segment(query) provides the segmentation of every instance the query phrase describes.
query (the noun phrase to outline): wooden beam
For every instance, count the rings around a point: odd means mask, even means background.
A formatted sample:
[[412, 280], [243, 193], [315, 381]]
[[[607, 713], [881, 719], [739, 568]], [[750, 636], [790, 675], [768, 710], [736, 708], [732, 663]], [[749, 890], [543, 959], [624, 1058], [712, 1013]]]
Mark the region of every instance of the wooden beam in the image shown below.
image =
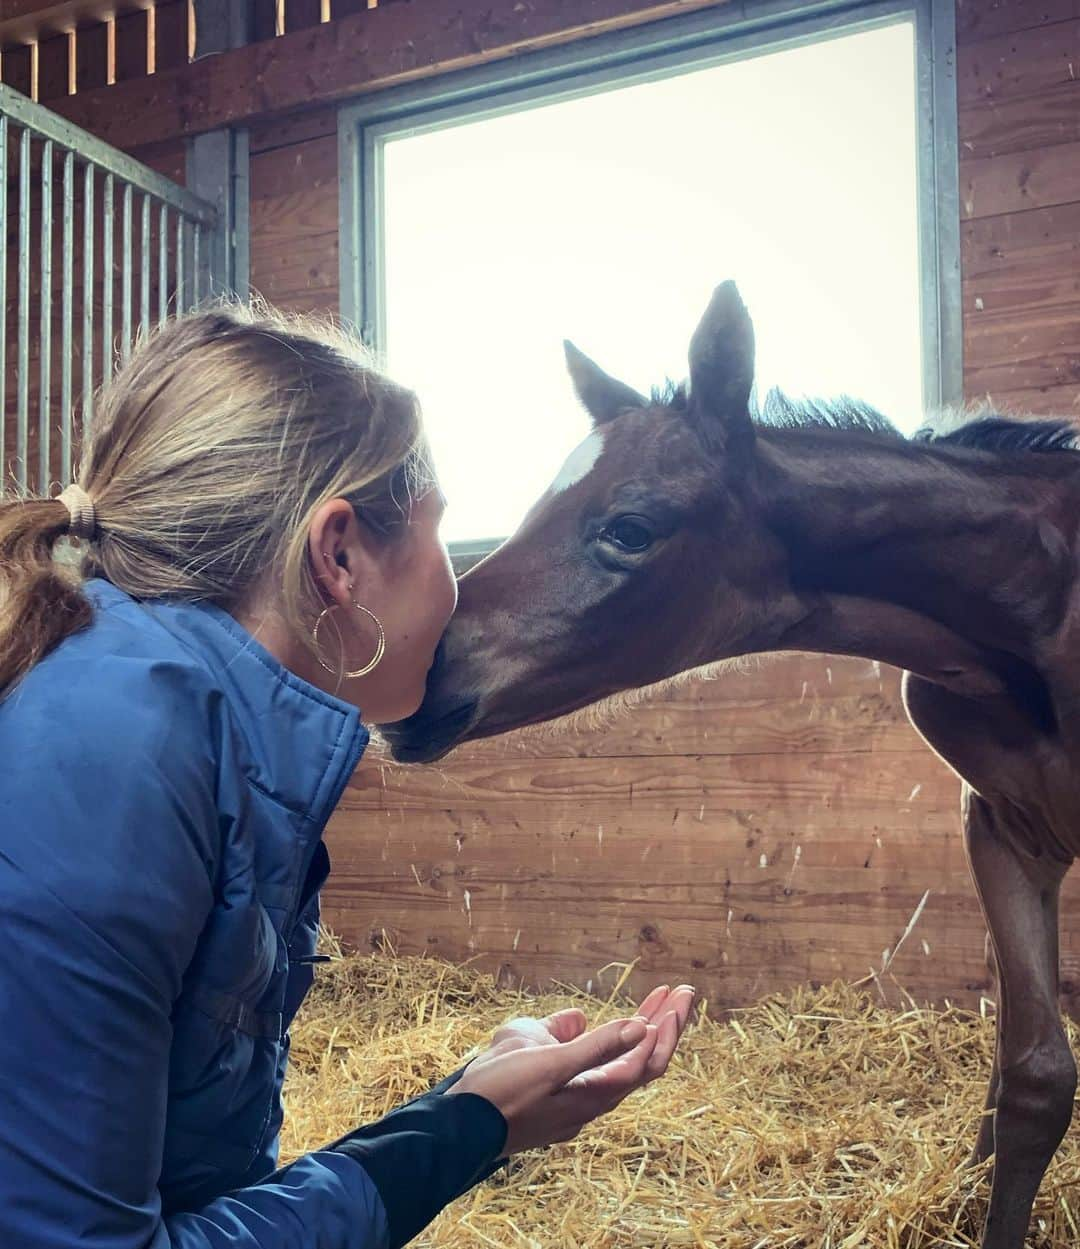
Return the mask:
[[188, 136], [318, 104], [347, 99], [409, 81], [717, 5], [723, 0], [489, 0], [480, 23], [462, 0], [428, 0], [423, 4], [393, 4], [213, 57], [195, 64], [57, 102], [58, 112], [107, 141], [126, 149], [181, 135]]

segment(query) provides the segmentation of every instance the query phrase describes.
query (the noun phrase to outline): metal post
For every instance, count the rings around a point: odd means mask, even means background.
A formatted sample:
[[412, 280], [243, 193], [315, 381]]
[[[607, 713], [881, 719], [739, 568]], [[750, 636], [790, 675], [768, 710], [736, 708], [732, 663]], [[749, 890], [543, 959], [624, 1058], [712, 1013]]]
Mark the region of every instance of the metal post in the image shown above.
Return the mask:
[[159, 325], [164, 325], [168, 312], [168, 244], [169, 210], [166, 204], [162, 203], [160, 207], [159, 226], [159, 269], [158, 278], [159, 288], [158, 293]]
[[[201, 241], [202, 263], [196, 265], [196, 299], [230, 292], [245, 299], [249, 290], [249, 202], [248, 179], [249, 164], [248, 131], [242, 128], [224, 128], [196, 136], [188, 146], [187, 189], [216, 208], [217, 221], [206, 225]], [[252, 39], [254, 0], [195, 0], [196, 34], [195, 59], [247, 45]]]
[[28, 483], [29, 364], [30, 285], [29, 280], [30, 252], [30, 185], [31, 137], [29, 129], [23, 128], [20, 140], [19, 205], [19, 238], [18, 343], [16, 476], [19, 492], [25, 493]]
[[50, 476], [50, 454], [52, 311], [51, 301], [52, 268], [53, 178], [53, 142], [47, 139], [43, 145], [40, 182], [41, 196], [41, 241], [39, 309], [40, 314], [39, 371], [38, 482], [39, 494], [49, 494]]
[[187, 168], [187, 184], [199, 197], [212, 203], [217, 210], [217, 222], [203, 228], [200, 294], [233, 293], [245, 298], [249, 289], [249, 147], [247, 130], [222, 129], [198, 136], [191, 143]]
[[252, 21], [252, 0], [196, 0], [195, 8], [196, 26], [196, 37], [195, 60], [232, 48], [243, 47], [251, 41]]
[[201, 297], [201, 272], [200, 257], [201, 227], [196, 223], [193, 228], [192, 251], [192, 306], [197, 306]]
[[140, 261], [141, 275], [140, 298], [140, 329], [143, 340], [148, 336], [151, 323], [150, 300], [150, 283], [151, 201], [149, 195], [143, 194], [142, 201], [141, 243]]
[[84, 171], [83, 310], [82, 350], [83, 379], [82, 384], [82, 424], [85, 432], [92, 418], [94, 365], [93, 360], [94, 287], [94, 199], [95, 173], [93, 164], [87, 162]]
[[0, 114], [0, 220], [5, 224], [5, 245], [0, 261], [0, 308], [5, 318], [3, 330], [0, 334], [0, 495], [5, 487], [6, 441], [6, 421], [7, 403], [6, 390], [7, 290], [7, 215], [8, 151], [8, 118]]
[[183, 215], [177, 213], [176, 232], [176, 256], [175, 260], [176, 282], [176, 309], [177, 315], [181, 315], [185, 310], [185, 291], [184, 244], [185, 222]]
[[133, 218], [133, 189], [130, 184], [124, 184], [122, 211], [122, 304], [121, 354], [122, 361], [126, 363], [131, 354], [132, 324]]
[[61, 417], [61, 483], [66, 486], [71, 481], [72, 459], [72, 358], [74, 214], [74, 154], [69, 150], [64, 156], [63, 171], [62, 270], [61, 367], [60, 413]]
[[106, 174], [103, 189], [103, 299], [102, 322], [102, 383], [108, 383], [112, 377], [114, 349], [113, 336], [113, 305], [115, 276], [114, 271], [114, 175]]

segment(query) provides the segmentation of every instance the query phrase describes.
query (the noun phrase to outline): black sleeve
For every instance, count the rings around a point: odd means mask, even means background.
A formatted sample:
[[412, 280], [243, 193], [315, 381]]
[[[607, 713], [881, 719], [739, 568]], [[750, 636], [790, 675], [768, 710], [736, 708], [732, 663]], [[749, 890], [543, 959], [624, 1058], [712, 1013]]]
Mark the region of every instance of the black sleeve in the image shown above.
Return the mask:
[[499, 1158], [506, 1141], [507, 1123], [500, 1111], [488, 1100], [472, 1092], [445, 1096], [443, 1091], [459, 1079], [464, 1067], [424, 1095], [370, 1125], [359, 1128], [327, 1148], [359, 1162], [378, 1190], [389, 1222], [389, 1249], [397, 1249], [418, 1234], [446, 1205], [491, 1174], [502, 1164]]
[[[428, 1094], [444, 1094], [460, 1080], [470, 1064], [466, 1063], [432, 1087]], [[509, 1160], [508, 1158], [499, 1158], [489, 1164], [473, 1183], [478, 1183], [488, 1178], [502, 1167], [506, 1166]]]
[[442, 1094], [446, 1092], [459, 1081], [470, 1064], [467, 1063], [455, 1071], [436, 1084], [429, 1090], [429, 1094]]

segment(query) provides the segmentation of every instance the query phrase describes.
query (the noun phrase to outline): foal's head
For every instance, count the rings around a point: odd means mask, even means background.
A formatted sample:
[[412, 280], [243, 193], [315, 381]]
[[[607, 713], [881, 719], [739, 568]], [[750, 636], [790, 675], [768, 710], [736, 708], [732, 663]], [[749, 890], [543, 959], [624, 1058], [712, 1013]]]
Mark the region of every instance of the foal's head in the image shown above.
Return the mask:
[[560, 716], [623, 690], [648, 685], [701, 665], [747, 651], [767, 618], [772, 586], [779, 594], [784, 586], [782, 549], [755, 516], [752, 427], [749, 405], [754, 372], [753, 326], [733, 282], [719, 286], [689, 346], [690, 386], [647, 398], [607, 375], [570, 343], [566, 348], [570, 377], [594, 427], [511, 538], [461, 580], [459, 606], [430, 675], [424, 704], [415, 716], [385, 730], [398, 759], [420, 761], [438, 757], [460, 742]]

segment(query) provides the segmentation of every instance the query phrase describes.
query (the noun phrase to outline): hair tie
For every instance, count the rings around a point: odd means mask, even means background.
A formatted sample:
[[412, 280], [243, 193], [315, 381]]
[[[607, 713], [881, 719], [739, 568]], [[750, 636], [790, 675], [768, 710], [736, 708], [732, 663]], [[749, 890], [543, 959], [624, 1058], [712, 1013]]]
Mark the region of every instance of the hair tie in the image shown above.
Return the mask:
[[73, 536], [89, 540], [94, 537], [97, 527], [96, 511], [92, 499], [80, 485], [72, 482], [57, 498], [67, 509], [70, 516], [69, 531]]

